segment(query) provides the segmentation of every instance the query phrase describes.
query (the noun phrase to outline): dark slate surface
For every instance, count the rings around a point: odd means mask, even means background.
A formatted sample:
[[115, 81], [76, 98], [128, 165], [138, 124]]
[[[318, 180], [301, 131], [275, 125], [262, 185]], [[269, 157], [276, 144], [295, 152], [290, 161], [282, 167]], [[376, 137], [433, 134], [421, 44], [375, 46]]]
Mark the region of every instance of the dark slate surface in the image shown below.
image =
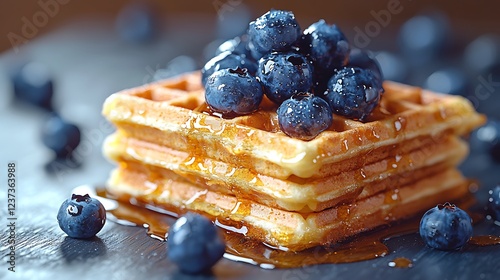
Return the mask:
[[[0, 56], [0, 114], [2, 133], [0, 139], [1, 155], [0, 222], [2, 229], [0, 248], [2, 257], [8, 253], [6, 229], [7, 225], [6, 188], [7, 162], [15, 162], [17, 175], [16, 244], [15, 273], [6, 270], [9, 266], [4, 257], [0, 265], [0, 279], [213, 279], [285, 279], [289, 280], [312, 279], [500, 279], [500, 246], [478, 247], [469, 245], [459, 252], [443, 252], [427, 248], [415, 233], [387, 241], [391, 253], [385, 257], [351, 264], [321, 265], [289, 270], [266, 270], [253, 266], [222, 259], [213, 270], [213, 275], [195, 277], [183, 275], [167, 260], [165, 243], [149, 237], [143, 228], [122, 226], [109, 221], [95, 239], [86, 241], [67, 238], [57, 225], [56, 214], [61, 202], [69, 195], [74, 187], [84, 184], [103, 184], [113, 166], [101, 156], [101, 145], [104, 137], [114, 130], [100, 115], [101, 104], [108, 95], [121, 89], [139, 85], [151, 79], [153, 70], [181, 54], [200, 56], [201, 47], [212, 39], [211, 32], [200, 32], [202, 26], [208, 31], [212, 20], [187, 19], [177, 25], [169, 24], [159, 41], [145, 45], [132, 45], [121, 42], [113, 30], [112, 22], [95, 20], [72, 24], [25, 45], [19, 53], [9, 52]], [[35, 108], [12, 103], [12, 95], [7, 73], [15, 62], [23, 58], [33, 59], [46, 64], [53, 72], [56, 84], [55, 108], [67, 119], [79, 125], [83, 132], [83, 139], [78, 154], [82, 160], [82, 165], [75, 169], [62, 170], [50, 175], [43, 169], [51, 155], [40, 142], [40, 128], [48, 114]], [[500, 181], [499, 166], [479, 147], [473, 147], [471, 155], [461, 167], [465, 174], [480, 181], [481, 187], [476, 195], [482, 206], [486, 202], [488, 189]], [[500, 227], [489, 219], [475, 226], [475, 234], [491, 234], [500, 236]], [[413, 261], [413, 268], [391, 268], [387, 264], [397, 257], [406, 257]], [[499, 104], [496, 93], [487, 102]]]

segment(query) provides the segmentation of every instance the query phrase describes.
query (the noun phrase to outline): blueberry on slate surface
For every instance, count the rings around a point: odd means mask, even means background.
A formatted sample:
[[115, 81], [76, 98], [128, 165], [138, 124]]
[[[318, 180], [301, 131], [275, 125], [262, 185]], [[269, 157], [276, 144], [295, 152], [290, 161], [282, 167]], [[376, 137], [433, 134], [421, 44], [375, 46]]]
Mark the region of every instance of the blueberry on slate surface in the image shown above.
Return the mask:
[[292, 137], [304, 140], [310, 140], [316, 137], [320, 133], [330, 127], [333, 121], [332, 112], [328, 103], [321, 98], [310, 93], [299, 93], [294, 95], [289, 99], [285, 100], [279, 107], [277, 111], [279, 125], [282, 131], [289, 136]]
[[440, 204], [426, 212], [423, 216], [420, 222], [419, 233], [426, 244], [431, 247], [442, 250], [449, 250], [458, 249], [464, 246], [472, 236], [473, 231], [472, 224], [472, 220], [466, 212], [452, 204], [448, 203]]
[[296, 93], [310, 91], [313, 80], [313, 67], [303, 55], [293, 52], [274, 52], [265, 56], [259, 60], [257, 75], [263, 85], [266, 96], [274, 102], [279, 104]]
[[137, 43], [143, 43], [154, 39], [157, 32], [157, 20], [151, 6], [141, 3], [134, 3], [126, 6], [121, 10], [116, 20], [116, 28], [120, 36], [127, 41]]
[[32, 104], [52, 111], [53, 83], [48, 70], [44, 65], [36, 62], [31, 62], [26, 64], [25, 64], [12, 73], [12, 80], [15, 96], [18, 100]]
[[96, 235], [101, 230], [105, 223], [106, 219], [106, 211], [102, 204], [95, 198], [91, 198], [88, 194], [82, 195], [73, 194], [70, 198], [64, 201], [61, 206], [58, 213], [57, 218], [60, 228], [69, 236], [75, 238], [90, 238]]
[[218, 231], [217, 227], [208, 219], [198, 214], [188, 213], [178, 219], [169, 230], [167, 238], [167, 256], [172, 262], [176, 263], [181, 271], [186, 273], [193, 274], [207, 271], [222, 257], [225, 251], [225, 241]]
[[349, 61], [346, 67], [356, 67], [364, 69], [370, 70], [378, 80], [383, 81], [384, 79], [381, 68], [374, 54], [368, 51], [363, 50], [359, 49], [351, 49], [349, 56]]
[[301, 29], [292, 12], [279, 10], [270, 10], [270, 11], [258, 18], [254, 21], [250, 22], [248, 30], [249, 40], [249, 47], [256, 60], [268, 53], [275, 51], [288, 51], [301, 35]]
[[255, 77], [250, 75], [245, 69], [238, 68], [236, 69], [223, 69], [215, 72], [208, 77], [205, 87], [205, 98], [208, 105], [213, 111], [224, 114], [233, 114], [242, 115], [251, 113], [257, 110], [260, 103], [262, 101], [263, 95], [262, 87]]
[[248, 47], [248, 35], [245, 34], [228, 40], [219, 45], [215, 53], [215, 55], [219, 55], [220, 54], [227, 51], [231, 53], [239, 55], [244, 56], [247, 58], [253, 58]]
[[57, 114], [53, 114], [48, 120], [45, 124], [42, 130], [42, 140], [45, 146], [46, 146], [55, 152], [57, 157], [64, 157], [69, 155], [76, 149], [80, 142], [81, 138], [81, 134], [79, 129], [75, 124], [68, 123], [59, 116]]
[[384, 90], [380, 87], [380, 83], [371, 71], [362, 69], [357, 67], [353, 68], [344, 68], [337, 72], [329, 81], [327, 90], [324, 96], [334, 113], [350, 118], [364, 120], [373, 110], [379, 103], [381, 94]]
[[201, 70], [202, 76], [202, 84], [206, 84], [208, 77], [218, 70], [227, 69], [246, 68], [248, 73], [251, 75], [255, 74], [257, 70], [257, 65], [255, 61], [245, 56], [236, 54], [226, 51], [214, 57], [207, 62]]
[[493, 189], [489, 191], [490, 196], [489, 199], [489, 207], [490, 211], [494, 218], [498, 221], [500, 221], [500, 185], [496, 185]]
[[304, 54], [308, 55], [312, 61], [317, 71], [325, 71], [331, 73], [336, 69], [340, 69], [347, 64], [349, 58], [350, 48], [349, 44], [345, 36], [337, 26], [328, 24], [323, 20], [317, 21], [304, 30], [300, 45], [300, 51]]

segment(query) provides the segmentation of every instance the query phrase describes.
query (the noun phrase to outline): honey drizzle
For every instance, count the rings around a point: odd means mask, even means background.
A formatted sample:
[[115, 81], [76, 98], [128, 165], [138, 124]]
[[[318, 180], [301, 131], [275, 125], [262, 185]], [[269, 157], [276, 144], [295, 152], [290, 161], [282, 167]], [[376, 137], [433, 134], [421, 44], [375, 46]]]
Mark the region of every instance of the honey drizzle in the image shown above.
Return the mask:
[[403, 268], [411, 268], [413, 265], [411, 260], [407, 258], [403, 257], [399, 257], [388, 263], [389, 268], [390, 267]]
[[[412, 221], [370, 232], [371, 233], [357, 236], [343, 243], [339, 243], [331, 246], [318, 246], [298, 252], [291, 251], [284, 247], [277, 248], [245, 236], [247, 228], [233, 226], [217, 219], [215, 223], [223, 230], [226, 243], [226, 252], [224, 257], [230, 260], [243, 262], [269, 269], [274, 268], [292, 268], [320, 264], [349, 263], [373, 259], [387, 255], [390, 250], [382, 243], [389, 238], [415, 232], [418, 226], [418, 221]], [[174, 218], [182, 215], [185, 211], [173, 208], [166, 210], [143, 204], [132, 198], [126, 203], [120, 198], [117, 202], [117, 207], [107, 211], [112, 216], [111, 220], [119, 224], [128, 226], [132, 225], [145, 227], [149, 236], [162, 241], [166, 240], [170, 224], [174, 222]], [[96, 191], [98, 196], [108, 199], [116, 199], [101, 189]]]

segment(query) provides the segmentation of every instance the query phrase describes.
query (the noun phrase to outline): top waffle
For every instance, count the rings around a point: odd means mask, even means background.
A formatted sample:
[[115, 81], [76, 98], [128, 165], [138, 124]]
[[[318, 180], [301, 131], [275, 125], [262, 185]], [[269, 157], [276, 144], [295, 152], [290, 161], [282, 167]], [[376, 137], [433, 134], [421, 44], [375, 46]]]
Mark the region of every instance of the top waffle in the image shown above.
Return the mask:
[[105, 101], [103, 114], [129, 136], [185, 152], [190, 155], [186, 160], [201, 158], [211, 158], [251, 169], [261, 174], [277, 178], [284, 179], [293, 175], [304, 178], [314, 177], [319, 178], [334, 174], [338, 172], [333, 166], [346, 159], [359, 157], [378, 148], [399, 143], [408, 140], [427, 135], [439, 135], [446, 133], [461, 135], [467, 133], [485, 121], [484, 116], [478, 114], [465, 98], [458, 96], [443, 95], [392, 82], [384, 82], [385, 92], [378, 106], [365, 123], [334, 115], [334, 121], [329, 130], [323, 132], [310, 142], [292, 138], [281, 132], [277, 123], [276, 108], [270, 101], [264, 100], [259, 111], [250, 115], [226, 119], [211, 113], [204, 101], [204, 92], [200, 82], [199, 72], [182, 75], [177, 78], [151, 84], [113, 94]]

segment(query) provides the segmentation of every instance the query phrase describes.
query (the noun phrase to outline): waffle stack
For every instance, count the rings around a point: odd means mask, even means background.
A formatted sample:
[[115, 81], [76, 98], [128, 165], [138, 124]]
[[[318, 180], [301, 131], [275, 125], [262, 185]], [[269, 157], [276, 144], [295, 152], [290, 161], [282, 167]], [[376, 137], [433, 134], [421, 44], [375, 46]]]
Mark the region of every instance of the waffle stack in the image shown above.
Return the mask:
[[384, 82], [385, 91], [379, 105], [365, 122], [335, 116], [332, 127], [309, 142], [288, 137], [280, 131], [276, 114], [276, 106], [265, 98], [256, 114], [227, 119], [211, 113], [205, 102], [199, 73], [195, 72], [160, 82], [116, 93], [109, 97], [104, 104], [103, 114], [117, 126], [117, 131], [105, 141], [104, 154], [118, 164], [107, 184], [109, 192], [123, 199], [133, 198], [140, 202], [179, 212], [196, 211], [211, 217], [220, 226], [260, 240], [272, 246], [282, 246], [296, 251], [314, 246], [339, 242], [357, 234], [399, 220], [411, 217], [437, 204], [457, 199], [468, 192], [468, 183], [456, 168], [468, 153], [467, 145], [460, 137], [483, 123], [485, 118], [476, 112], [469, 102], [462, 97], [439, 94], [392, 82]]

